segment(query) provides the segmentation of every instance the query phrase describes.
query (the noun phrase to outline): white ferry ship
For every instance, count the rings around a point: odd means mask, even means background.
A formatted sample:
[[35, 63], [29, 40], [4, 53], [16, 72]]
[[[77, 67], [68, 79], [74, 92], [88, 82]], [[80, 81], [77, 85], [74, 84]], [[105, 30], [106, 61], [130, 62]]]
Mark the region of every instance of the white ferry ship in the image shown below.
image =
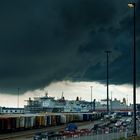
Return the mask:
[[[35, 113], [52, 112], [84, 112], [101, 111], [106, 111], [107, 106], [106, 103], [107, 102], [106, 100], [102, 100], [99, 102], [98, 102], [94, 100], [92, 103], [88, 101], [82, 100], [80, 100], [78, 96], [76, 99], [77, 100], [65, 100], [65, 99], [62, 93], [62, 97], [59, 99], [55, 100], [55, 97], [51, 97], [47, 94], [43, 97], [38, 97], [33, 99], [33, 101], [30, 97], [29, 100], [25, 100], [27, 101], [27, 105], [24, 106], [25, 113]], [[110, 111], [121, 111], [126, 110], [130, 111], [132, 110], [132, 106], [128, 106], [126, 102], [125, 97], [122, 102], [119, 100], [116, 99], [116, 98], [113, 100], [109, 100], [109, 107]]]

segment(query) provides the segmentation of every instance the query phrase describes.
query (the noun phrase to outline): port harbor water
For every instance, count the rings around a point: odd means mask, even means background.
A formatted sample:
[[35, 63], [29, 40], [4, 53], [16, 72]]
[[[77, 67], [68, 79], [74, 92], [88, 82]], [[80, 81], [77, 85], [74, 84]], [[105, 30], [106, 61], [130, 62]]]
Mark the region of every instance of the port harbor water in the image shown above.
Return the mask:
[[[86, 122], [77, 123], [75, 122], [73, 123], [77, 125], [77, 129], [72, 131], [66, 131], [65, 128], [68, 125], [60, 126], [54, 126], [41, 130], [27, 134], [28, 135], [19, 136], [7, 139], [8, 140], [48, 140], [67, 139], [71, 140], [76, 139], [85, 140], [110, 140], [117, 139], [121, 137], [125, 137], [126, 138], [132, 135], [133, 125], [132, 116], [115, 116], [115, 118], [112, 118], [104, 115], [104, 116], [95, 120], [91, 120]], [[137, 123], [138, 135], [140, 131], [138, 130], [140, 129], [139, 122], [139, 117], [137, 117]], [[40, 135], [41, 136], [43, 137], [38, 137], [39, 138], [35, 137]], [[48, 136], [46, 138], [44, 137], [42, 136]], [[10, 135], [9, 133], [8, 135]]]

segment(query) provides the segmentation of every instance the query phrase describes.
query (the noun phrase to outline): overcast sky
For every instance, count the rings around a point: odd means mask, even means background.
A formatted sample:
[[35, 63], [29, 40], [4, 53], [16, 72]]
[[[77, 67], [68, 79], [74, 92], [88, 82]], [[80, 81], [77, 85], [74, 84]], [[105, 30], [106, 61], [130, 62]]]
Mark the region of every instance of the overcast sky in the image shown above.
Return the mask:
[[[112, 51], [109, 57], [109, 81], [111, 85], [117, 86], [129, 85], [129, 89], [133, 82], [133, 38], [133, 9], [129, 9], [127, 5], [128, 0], [123, 1], [121, 0], [40, 0], [26, 0], [22, 1], [16, 0], [5, 0], [0, 2], [0, 92], [2, 97], [6, 99], [8, 95], [13, 95], [17, 94], [17, 88], [20, 88], [20, 92], [23, 96], [31, 90], [33, 94], [37, 90], [49, 87], [63, 81], [69, 81], [73, 84], [79, 82], [88, 82], [84, 84], [90, 86], [90, 82], [99, 83], [102, 87], [106, 82], [106, 55], [104, 51], [108, 50]], [[137, 85], [139, 88], [140, 82], [140, 59], [139, 55], [140, 51], [140, 17], [139, 19], [140, 11], [140, 0], [135, 0], [136, 4], [136, 33], [137, 41], [136, 39], [137, 55]], [[53, 86], [54, 90], [58, 90], [57, 86]], [[78, 94], [83, 91], [79, 90]]]

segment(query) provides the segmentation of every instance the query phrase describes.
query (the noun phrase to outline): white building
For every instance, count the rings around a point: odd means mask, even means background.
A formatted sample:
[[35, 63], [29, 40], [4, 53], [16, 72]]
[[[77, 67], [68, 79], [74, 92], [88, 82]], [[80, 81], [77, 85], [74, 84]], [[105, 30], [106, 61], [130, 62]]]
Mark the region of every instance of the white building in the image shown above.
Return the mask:
[[24, 112], [24, 108], [10, 108], [4, 107], [0, 107], [0, 113], [3, 114], [23, 114]]

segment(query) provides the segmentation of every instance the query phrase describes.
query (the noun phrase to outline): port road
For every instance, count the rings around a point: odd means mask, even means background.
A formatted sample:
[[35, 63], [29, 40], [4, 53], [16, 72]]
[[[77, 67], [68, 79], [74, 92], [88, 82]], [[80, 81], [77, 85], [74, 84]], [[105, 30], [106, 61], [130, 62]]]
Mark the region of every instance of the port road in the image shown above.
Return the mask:
[[[98, 127], [95, 131], [94, 129], [90, 135], [83, 136], [79, 136], [79, 140], [111, 140], [122, 137], [127, 137], [127, 136], [132, 134], [133, 126], [133, 124], [132, 123], [126, 127], [127, 126], [115, 126], [115, 123], [109, 123], [109, 121], [105, 120], [97, 120], [99, 121], [95, 121], [79, 123], [76, 125], [78, 125], [78, 129], [81, 129], [86, 128], [91, 130], [97, 123]], [[33, 140], [33, 137], [36, 132], [42, 132], [42, 133], [47, 131], [47, 132], [64, 130], [65, 126], [59, 126], [55, 127], [52, 127], [44, 129], [37, 130], [33, 130], [21, 132], [18, 134], [17, 135], [13, 134], [13, 139], [11, 134], [9, 134], [9, 138], [7, 137], [6, 139], [6, 136], [3, 140], [5, 139], [10, 140]], [[68, 138], [64, 138], [66, 139], [71, 140], [77, 139], [77, 137], [72, 137]], [[138, 134], [140, 131], [139, 131], [140, 126], [137, 126], [138, 130]], [[2, 140], [2, 136], [0, 139], [1, 140]], [[123, 118], [121, 119], [125, 119], [127, 118]], [[137, 124], [139, 124], [138, 122]]]
[[[32, 130], [20, 132], [12, 133], [6, 135], [2, 135], [0, 136], [0, 140], [33, 140], [33, 135], [34, 137], [35, 133], [42, 132], [42, 133], [49, 132], [54, 132], [64, 130], [64, 128], [67, 126], [65, 125], [61, 126], [50, 127], [45, 129]], [[80, 123], [76, 123], [78, 127], [78, 129], [82, 129], [86, 128], [91, 130], [92, 129], [94, 125], [98, 124], [99, 125], [104, 124], [102, 123], [106, 124], [109, 122], [107, 121], [103, 122], [102, 120], [98, 120], [96, 121], [84, 122]], [[90, 138], [89, 136], [88, 138]]]
[[[64, 129], [66, 126], [67, 125], [63, 125], [59, 126], [53, 126], [45, 128], [39, 129], [25, 130], [27, 131], [14, 132], [6, 134], [1, 134], [0, 136], [0, 140], [33, 140], [33, 136], [37, 133], [42, 132], [40, 133], [50, 132], [54, 132], [64, 130]], [[89, 126], [87, 125], [91, 124], [91, 122], [79, 122], [75, 124], [78, 124], [76, 125], [82, 128], [84, 128], [84, 126]]]

